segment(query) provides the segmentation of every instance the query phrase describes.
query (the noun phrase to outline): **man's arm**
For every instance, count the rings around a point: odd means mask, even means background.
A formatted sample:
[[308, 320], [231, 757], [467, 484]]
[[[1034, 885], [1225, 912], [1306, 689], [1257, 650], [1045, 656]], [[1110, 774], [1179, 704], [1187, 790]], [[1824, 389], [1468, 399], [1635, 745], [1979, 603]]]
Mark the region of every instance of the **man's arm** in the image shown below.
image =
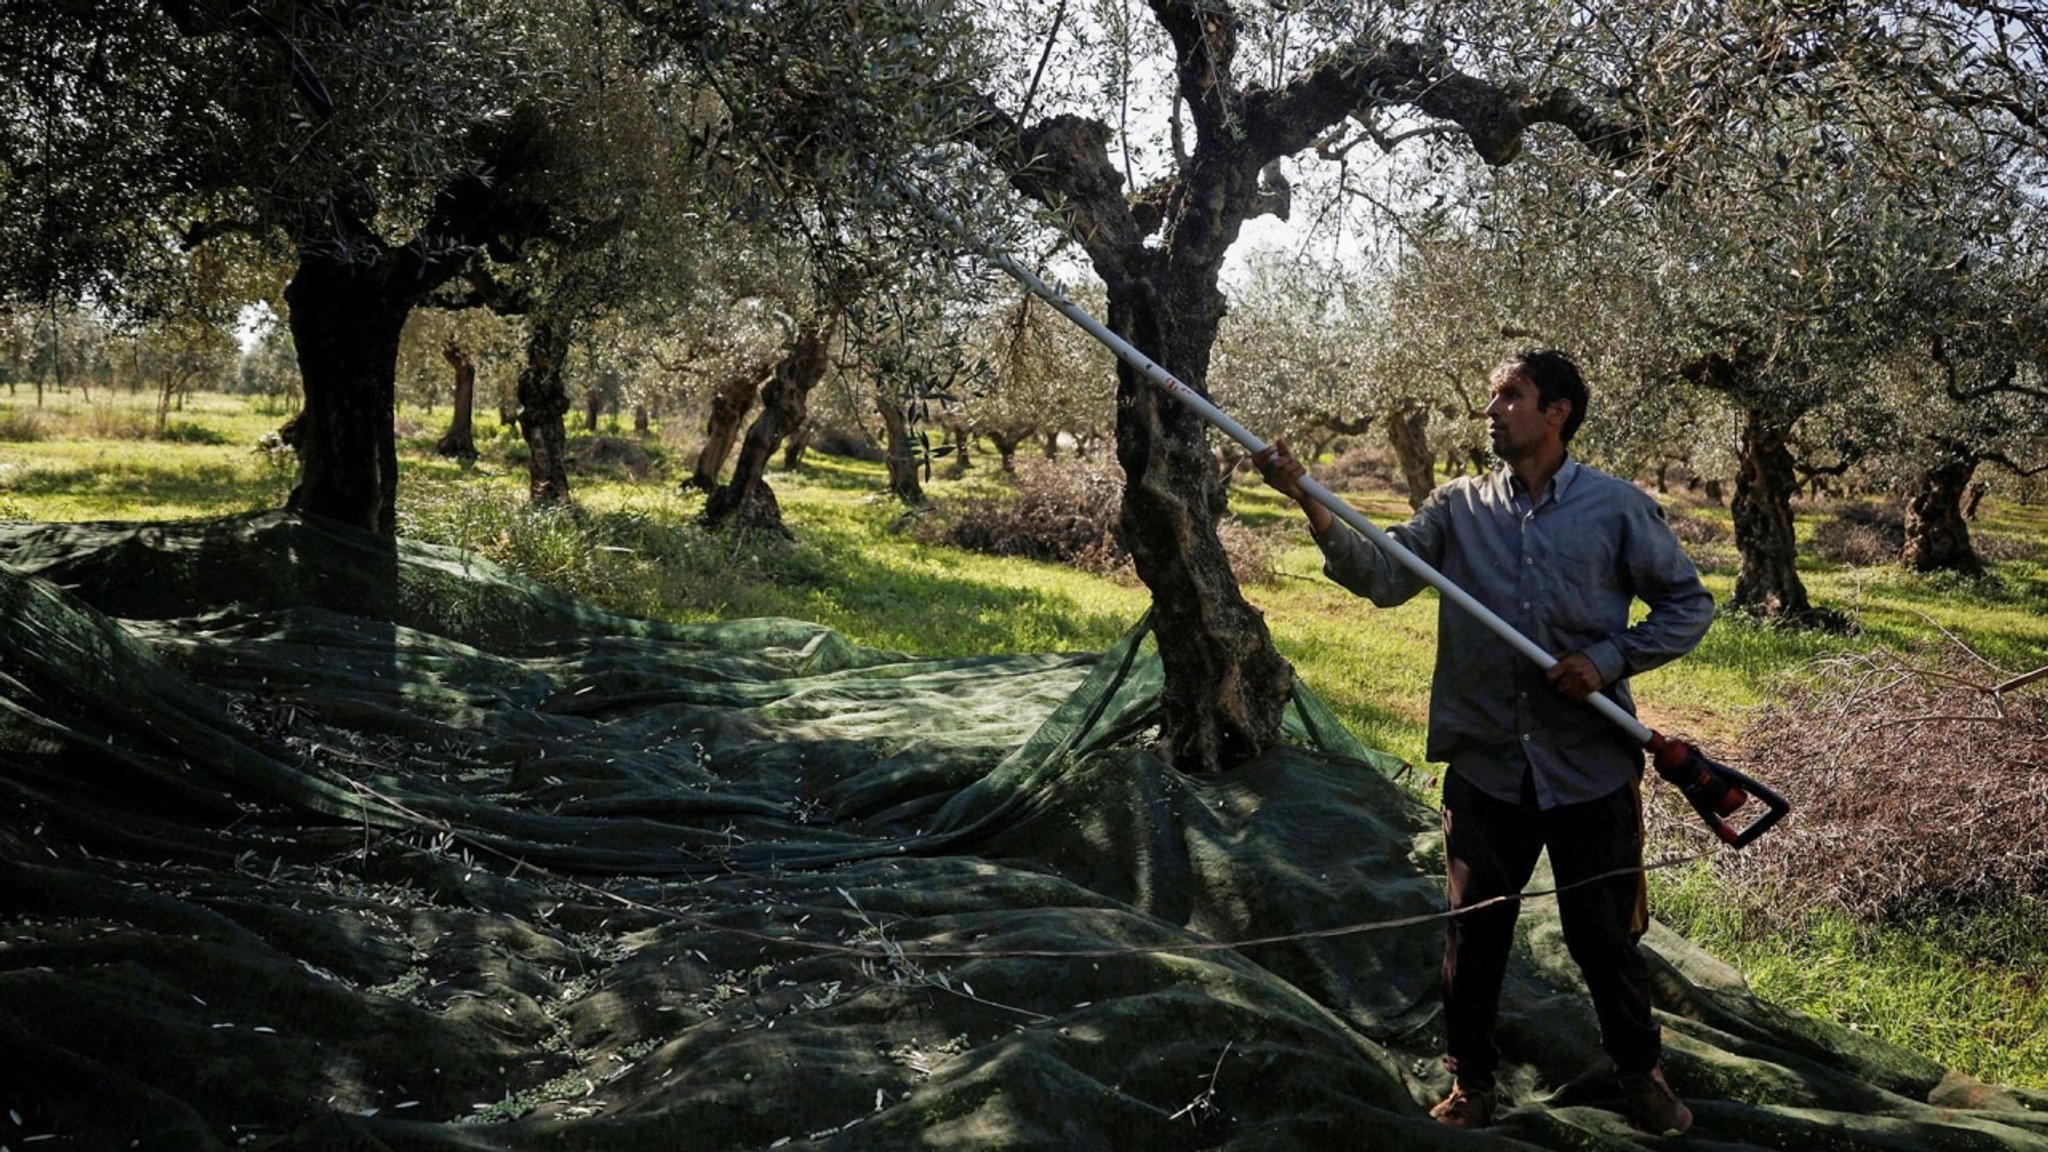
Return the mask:
[[[1428, 585], [1423, 578], [1398, 564], [1358, 533], [1338, 526], [1334, 513], [1300, 487], [1306, 469], [1290, 454], [1284, 440], [1277, 440], [1252, 458], [1269, 486], [1295, 500], [1302, 508], [1325, 558], [1325, 574], [1342, 586], [1384, 608], [1406, 602]], [[1427, 502], [1413, 520], [1388, 530], [1389, 535], [1434, 567], [1440, 564], [1442, 533], [1431, 513], [1432, 505]]]
[[1705, 635], [1713, 621], [1714, 599], [1701, 582], [1696, 568], [1683, 551], [1659, 504], [1645, 496], [1631, 502], [1625, 518], [1624, 556], [1633, 595], [1650, 607], [1646, 618], [1621, 633], [1587, 647], [1583, 654], [1597, 668], [1602, 684], [1654, 669], [1691, 651]]

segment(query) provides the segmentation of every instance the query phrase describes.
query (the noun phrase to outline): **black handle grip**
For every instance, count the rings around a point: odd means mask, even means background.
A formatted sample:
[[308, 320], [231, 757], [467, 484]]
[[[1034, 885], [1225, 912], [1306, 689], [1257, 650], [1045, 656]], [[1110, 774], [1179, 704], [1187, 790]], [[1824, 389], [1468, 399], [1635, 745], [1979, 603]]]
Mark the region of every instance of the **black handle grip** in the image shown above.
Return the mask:
[[[1790, 805], [1782, 796], [1743, 773], [1706, 756], [1687, 743], [1654, 733], [1647, 746], [1659, 775], [1677, 788], [1720, 840], [1738, 850], [1755, 841], [1790, 812]], [[1745, 827], [1738, 829], [1726, 819], [1752, 797], [1765, 806], [1765, 812]]]
[[1746, 793], [1765, 805], [1766, 810], [1747, 826], [1739, 831], [1735, 830], [1722, 815], [1704, 812], [1718, 837], [1733, 848], [1739, 850], [1754, 841], [1791, 811], [1789, 802], [1773, 790], [1734, 769], [1717, 765], [1720, 771], [1727, 774]]

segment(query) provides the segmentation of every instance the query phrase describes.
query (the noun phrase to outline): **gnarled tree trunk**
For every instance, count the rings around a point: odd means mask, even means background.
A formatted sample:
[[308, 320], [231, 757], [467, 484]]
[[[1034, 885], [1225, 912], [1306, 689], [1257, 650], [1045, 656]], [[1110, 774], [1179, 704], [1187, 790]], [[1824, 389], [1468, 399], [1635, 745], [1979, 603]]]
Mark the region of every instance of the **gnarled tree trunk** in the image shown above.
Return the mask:
[[397, 469], [394, 436], [396, 364], [400, 335], [416, 295], [394, 284], [389, 260], [355, 261], [333, 246], [304, 249], [285, 293], [306, 403], [293, 425], [302, 473], [286, 504], [292, 510], [323, 516], [384, 535], [394, 534]]
[[1947, 440], [1937, 442], [1935, 458], [1919, 475], [1904, 515], [1905, 540], [1902, 555], [1903, 566], [1916, 571], [1950, 571], [1979, 576], [1984, 569], [1970, 539], [1964, 507], [1980, 459], [1961, 445]]
[[477, 457], [473, 433], [473, 417], [476, 368], [474, 360], [456, 342], [450, 341], [442, 349], [442, 356], [455, 372], [453, 407], [450, 426], [436, 445], [436, 453], [441, 456], [472, 461]]
[[744, 417], [753, 404], [763, 380], [772, 369], [767, 365], [749, 365], [717, 385], [713, 393], [705, 430], [707, 438], [697, 457], [689, 483], [708, 494], [718, 488], [718, 477], [737, 440]]
[[1435, 486], [1434, 461], [1427, 440], [1428, 408], [1418, 405], [1407, 405], [1389, 412], [1386, 423], [1388, 441], [1401, 471], [1411, 508], [1419, 508]]
[[[1122, 361], [1118, 362], [1117, 457], [1127, 477], [1119, 524], [1141, 578], [1153, 594], [1152, 621], [1161, 651], [1175, 654], [1163, 667], [1161, 751], [1166, 759], [1184, 771], [1223, 771], [1273, 744], [1293, 673], [1274, 647], [1262, 615], [1244, 599], [1217, 533], [1227, 491], [1210, 454], [1205, 424]], [[1161, 267], [1154, 275], [1110, 286], [1109, 324], [1193, 389], [1201, 390], [1224, 304], [1212, 270], [1174, 277]]]
[[876, 405], [885, 430], [885, 464], [890, 494], [905, 504], [914, 507], [924, 502], [920, 473], [925, 459], [919, 442], [911, 438], [908, 420], [897, 397], [877, 390]]
[[951, 458], [945, 471], [944, 475], [952, 479], [963, 478], [972, 467], [972, 463], [969, 450], [973, 437], [965, 426], [956, 424], [949, 427], [946, 432], [946, 441], [951, 450]]
[[[1001, 471], [1012, 476], [1015, 472], [1015, 456], [1020, 445], [1035, 434], [1030, 428], [1020, 429], [994, 429], [983, 432], [998, 453]], [[1050, 460], [1055, 458], [1056, 433], [1047, 433], [1045, 437], [1046, 449], [1045, 458]]]
[[817, 422], [808, 417], [793, 431], [786, 434], [782, 458], [782, 471], [793, 472], [800, 468], [812, 440], [816, 435]]
[[518, 244], [548, 230], [546, 208], [522, 197], [520, 176], [546, 167], [553, 148], [545, 117], [536, 106], [520, 106], [509, 116], [472, 126], [467, 137], [469, 154], [480, 163], [466, 167], [435, 192], [427, 219], [410, 243], [390, 245], [366, 224], [378, 207], [369, 201], [339, 203], [311, 215], [319, 240], [304, 240], [286, 298], [305, 391], [305, 406], [295, 423], [302, 473], [287, 506], [386, 534], [394, 533], [397, 469], [394, 436], [396, 360], [400, 333], [412, 306], [460, 271], [476, 248], [489, 245], [511, 259]]
[[529, 492], [532, 503], [566, 502], [571, 495], [567, 469], [565, 416], [572, 406], [566, 394], [563, 370], [571, 340], [571, 326], [566, 319], [543, 307], [531, 316], [525, 361], [518, 380], [519, 424], [529, 451]]
[[1732, 599], [1733, 606], [1764, 617], [1800, 624], [1812, 617], [1812, 606], [1796, 568], [1796, 546], [1791, 501], [1800, 481], [1788, 443], [1789, 430], [1781, 418], [1762, 409], [1748, 408], [1744, 410], [1740, 444], [1741, 457], [1731, 508], [1735, 542], [1741, 561]]
[[700, 519], [707, 526], [737, 525], [762, 528], [787, 536], [775, 496], [764, 480], [767, 463], [784, 437], [797, 429], [806, 419], [808, 393], [823, 377], [829, 365], [825, 339], [815, 325], [803, 326], [761, 392], [762, 410], [745, 434], [730, 482], [712, 492]]

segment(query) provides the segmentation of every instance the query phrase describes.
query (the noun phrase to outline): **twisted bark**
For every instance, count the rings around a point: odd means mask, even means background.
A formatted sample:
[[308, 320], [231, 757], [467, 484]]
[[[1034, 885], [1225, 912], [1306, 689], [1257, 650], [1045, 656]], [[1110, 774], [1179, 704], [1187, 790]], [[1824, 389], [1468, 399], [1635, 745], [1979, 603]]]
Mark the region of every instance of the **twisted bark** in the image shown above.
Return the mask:
[[1964, 507], [1980, 458], [1958, 442], [1945, 440], [1938, 442], [1935, 459], [1920, 472], [1904, 514], [1905, 539], [1901, 559], [1905, 567], [1918, 572], [1949, 571], [1975, 576], [1983, 573], [1983, 566], [1972, 545]]
[[1731, 602], [1733, 606], [1767, 618], [1802, 624], [1813, 618], [1813, 609], [1796, 566], [1796, 546], [1791, 500], [1798, 485], [1798, 475], [1788, 443], [1789, 429], [1780, 417], [1762, 408], [1745, 408], [1740, 441], [1741, 456], [1731, 508], [1735, 541], [1741, 562]]
[[829, 365], [825, 338], [816, 325], [803, 326], [761, 392], [762, 410], [748, 429], [730, 481], [712, 493], [700, 518], [704, 525], [758, 527], [786, 536], [790, 535], [780, 516], [779, 503], [764, 478], [767, 464], [785, 437], [795, 433], [806, 420], [808, 392], [822, 379]]

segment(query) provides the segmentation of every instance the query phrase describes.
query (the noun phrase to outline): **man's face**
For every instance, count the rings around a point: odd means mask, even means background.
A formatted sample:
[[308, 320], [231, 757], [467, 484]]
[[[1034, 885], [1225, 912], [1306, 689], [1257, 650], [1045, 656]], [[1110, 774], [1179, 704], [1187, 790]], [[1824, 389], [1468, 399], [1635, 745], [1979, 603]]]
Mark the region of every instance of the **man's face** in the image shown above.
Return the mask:
[[1512, 463], [1532, 455], [1553, 440], [1561, 442], [1562, 428], [1570, 409], [1569, 401], [1559, 400], [1546, 407], [1541, 403], [1538, 389], [1524, 372], [1517, 370], [1503, 376], [1491, 387], [1489, 404], [1485, 410], [1494, 454], [1505, 462]]

